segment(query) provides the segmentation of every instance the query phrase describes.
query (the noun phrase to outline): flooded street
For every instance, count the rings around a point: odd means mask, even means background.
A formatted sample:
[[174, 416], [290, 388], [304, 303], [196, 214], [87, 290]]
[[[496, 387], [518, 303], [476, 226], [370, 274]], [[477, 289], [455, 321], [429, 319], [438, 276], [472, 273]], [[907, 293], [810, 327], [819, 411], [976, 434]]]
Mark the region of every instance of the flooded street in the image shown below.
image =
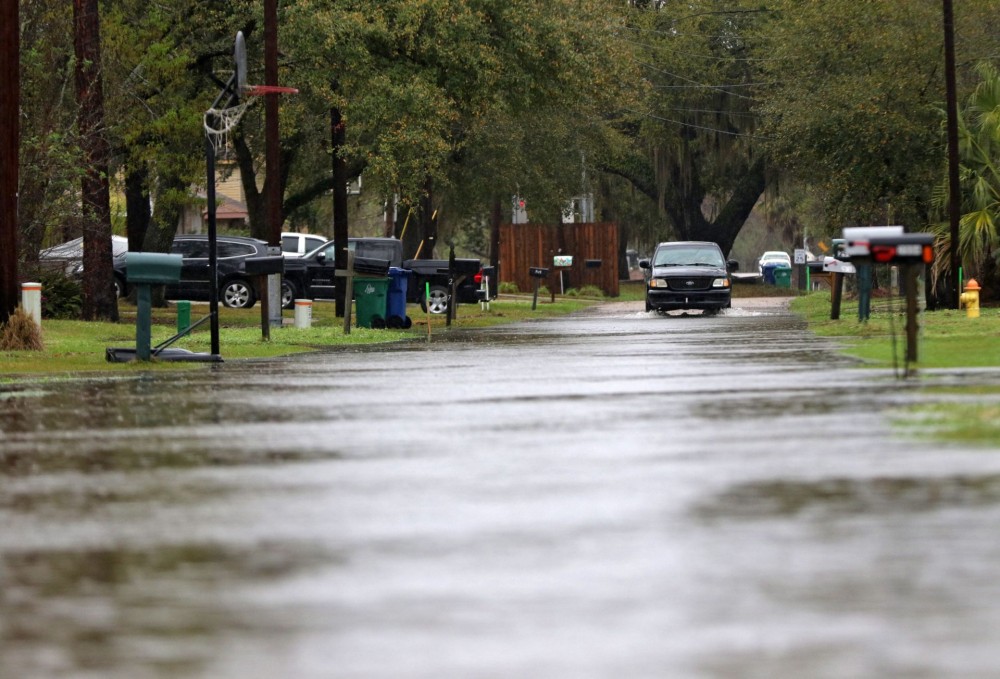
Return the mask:
[[780, 307], [733, 302], [738, 307], [716, 317], [659, 317], [633, 305], [615, 305], [571, 317], [433, 337], [433, 342], [344, 350], [255, 363], [232, 362], [191, 372], [40, 382], [0, 391], [0, 679], [272, 679], [524, 679], [995, 677], [1000, 664], [1000, 457], [994, 450], [909, 440], [893, 422], [927, 397], [927, 383], [968, 383], [950, 375], [900, 382], [888, 371], [857, 370]]

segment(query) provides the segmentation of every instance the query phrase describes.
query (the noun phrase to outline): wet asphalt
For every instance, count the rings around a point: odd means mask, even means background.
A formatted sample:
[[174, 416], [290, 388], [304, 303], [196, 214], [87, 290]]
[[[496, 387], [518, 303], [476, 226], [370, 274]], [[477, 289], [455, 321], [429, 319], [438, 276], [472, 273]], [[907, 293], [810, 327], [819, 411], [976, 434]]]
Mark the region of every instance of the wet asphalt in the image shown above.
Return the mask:
[[801, 677], [995, 677], [1000, 663], [1000, 458], [992, 448], [937, 443], [907, 434], [913, 407], [970, 384], [1000, 384], [994, 373], [946, 373], [899, 381], [890, 370], [861, 369], [779, 307], [738, 303], [723, 315], [657, 317], [631, 305], [613, 305], [574, 316], [436, 336], [430, 342], [340, 350], [269, 361], [230, 362], [195, 372], [47, 381], [0, 387], [0, 679], [517, 678]]

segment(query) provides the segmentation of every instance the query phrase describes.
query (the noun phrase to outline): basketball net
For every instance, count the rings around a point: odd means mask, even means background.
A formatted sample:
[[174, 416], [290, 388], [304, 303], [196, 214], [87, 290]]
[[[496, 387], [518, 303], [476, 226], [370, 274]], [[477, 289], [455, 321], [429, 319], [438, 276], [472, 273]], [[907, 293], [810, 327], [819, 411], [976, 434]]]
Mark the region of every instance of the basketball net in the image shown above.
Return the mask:
[[229, 147], [229, 140], [230, 134], [239, 123], [245, 112], [258, 98], [254, 96], [245, 96], [240, 102], [228, 107], [219, 109], [215, 108], [208, 109], [205, 113], [203, 119], [204, 128], [214, 148], [217, 155], [221, 155], [223, 151]]
[[298, 90], [292, 87], [272, 85], [249, 85], [242, 89], [240, 102], [221, 109], [211, 108], [206, 111], [203, 118], [204, 128], [210, 139], [217, 155], [221, 154], [229, 145], [229, 134], [239, 123], [249, 106], [260, 97], [269, 94], [297, 94]]

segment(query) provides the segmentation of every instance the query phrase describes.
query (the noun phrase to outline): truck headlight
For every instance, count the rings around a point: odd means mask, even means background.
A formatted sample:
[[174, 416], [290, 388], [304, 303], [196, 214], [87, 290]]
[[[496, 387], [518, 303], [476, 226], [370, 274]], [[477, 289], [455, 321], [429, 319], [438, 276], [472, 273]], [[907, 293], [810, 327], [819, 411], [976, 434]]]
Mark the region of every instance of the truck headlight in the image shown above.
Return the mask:
[[651, 279], [649, 282], [649, 288], [667, 288], [668, 286], [666, 279]]
[[715, 288], [726, 288], [730, 287], [730, 282], [728, 278], [718, 278], [713, 280], [712, 287]]

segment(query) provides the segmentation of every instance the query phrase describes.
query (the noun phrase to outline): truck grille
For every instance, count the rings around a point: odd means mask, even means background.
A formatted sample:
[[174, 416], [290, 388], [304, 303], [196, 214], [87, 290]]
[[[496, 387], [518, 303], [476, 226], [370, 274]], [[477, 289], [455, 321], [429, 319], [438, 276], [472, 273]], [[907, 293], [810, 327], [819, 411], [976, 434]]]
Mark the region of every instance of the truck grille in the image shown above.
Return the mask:
[[713, 279], [712, 277], [677, 277], [667, 279], [670, 290], [679, 292], [702, 291], [710, 289]]

